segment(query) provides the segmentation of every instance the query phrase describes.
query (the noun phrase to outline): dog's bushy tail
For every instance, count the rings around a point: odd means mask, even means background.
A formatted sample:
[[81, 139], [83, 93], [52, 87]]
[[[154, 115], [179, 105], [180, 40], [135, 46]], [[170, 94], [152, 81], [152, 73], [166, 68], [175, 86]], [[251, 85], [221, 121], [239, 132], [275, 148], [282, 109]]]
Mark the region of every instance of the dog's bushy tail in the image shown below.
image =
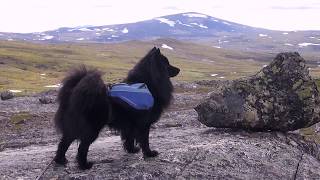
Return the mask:
[[79, 66], [81, 67], [72, 70], [69, 74], [69, 75], [64, 78], [62, 82], [63, 85], [59, 91], [57, 100], [60, 104], [60, 106], [64, 106], [67, 105], [68, 102], [73, 89], [79, 82], [82, 78], [86, 76], [87, 72], [87, 70], [85, 66]]
[[72, 70], [68, 76], [66, 76], [62, 82], [63, 85], [59, 91], [57, 99], [59, 103], [59, 107], [55, 117], [55, 123], [58, 130], [62, 130], [66, 127], [72, 126], [73, 121], [68, 119], [74, 119], [73, 115], [85, 116], [89, 116], [96, 113], [101, 116], [100, 112], [105, 112], [107, 109], [103, 111], [102, 108], [108, 108], [107, 103], [107, 90], [103, 80], [102, 80], [100, 71], [94, 70], [88, 70], [85, 66], [81, 66], [77, 68]]

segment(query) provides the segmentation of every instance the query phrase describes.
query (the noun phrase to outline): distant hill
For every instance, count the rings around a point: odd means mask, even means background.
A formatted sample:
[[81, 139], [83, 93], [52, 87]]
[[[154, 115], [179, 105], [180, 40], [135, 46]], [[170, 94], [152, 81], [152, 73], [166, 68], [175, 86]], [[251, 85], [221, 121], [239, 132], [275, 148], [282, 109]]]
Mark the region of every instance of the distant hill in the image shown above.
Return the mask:
[[100, 26], [84, 26], [71, 28], [65, 27], [50, 31], [23, 34], [19, 33], [0, 33], [0, 40], [21, 40], [37, 42], [59, 43], [64, 42], [80, 42], [109, 43], [133, 40], [152, 40], [160, 38], [168, 38], [206, 43], [217, 48], [224, 48], [239, 49], [249, 51], [261, 50], [266, 51], [270, 51], [279, 50], [283, 51], [292, 50], [296, 51], [317, 52], [320, 50], [320, 31], [276, 31], [252, 27], [220, 19], [199, 13], [192, 12], [188, 13], [183, 13], [165, 16], [135, 23]]

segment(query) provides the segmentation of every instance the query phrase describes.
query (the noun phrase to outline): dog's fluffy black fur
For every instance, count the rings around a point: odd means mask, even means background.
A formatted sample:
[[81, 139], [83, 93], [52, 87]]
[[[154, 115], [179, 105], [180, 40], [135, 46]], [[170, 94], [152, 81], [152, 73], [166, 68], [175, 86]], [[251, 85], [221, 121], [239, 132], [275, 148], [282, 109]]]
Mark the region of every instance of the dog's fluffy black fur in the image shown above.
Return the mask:
[[[150, 149], [149, 144], [149, 134], [150, 126], [158, 120], [162, 112], [169, 104], [172, 97], [173, 87], [169, 78], [177, 75], [180, 70], [175, 67], [170, 65], [168, 60], [165, 56], [161, 54], [159, 49], [153, 47], [144, 58], [142, 58], [130, 72], [124, 82], [129, 83], [146, 83], [154, 98], [154, 105], [151, 110], [145, 111], [135, 111], [123, 107], [112, 100], [107, 94], [107, 89], [101, 77], [101, 73], [95, 70], [88, 70], [83, 66], [71, 72], [63, 81], [63, 85], [59, 92], [58, 97], [59, 107], [55, 117], [56, 128], [63, 134], [57, 150], [55, 158], [55, 162], [59, 164], [66, 164], [65, 154], [71, 143], [75, 140], [79, 140], [80, 144], [78, 150], [77, 159], [80, 169], [88, 169], [92, 167], [92, 163], [87, 161], [87, 155], [90, 144], [97, 138], [102, 128], [106, 125], [120, 132], [124, 148], [128, 153], [138, 153], [141, 147], [143, 153], [144, 157], [154, 157], [158, 155], [158, 152]], [[136, 147], [138, 143], [140, 147]]]

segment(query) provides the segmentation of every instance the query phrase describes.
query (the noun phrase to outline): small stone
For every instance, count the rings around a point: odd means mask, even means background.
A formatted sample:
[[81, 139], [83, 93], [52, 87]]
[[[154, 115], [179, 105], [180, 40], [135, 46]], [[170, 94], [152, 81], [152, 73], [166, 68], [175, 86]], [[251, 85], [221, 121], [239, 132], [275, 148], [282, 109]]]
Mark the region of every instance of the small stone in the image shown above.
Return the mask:
[[315, 132], [318, 133], [320, 133], [320, 123], [319, 123], [317, 124], [316, 124], [315, 128]]
[[14, 98], [14, 93], [9, 91], [5, 91], [3, 92], [2, 92], [0, 96], [1, 96], [1, 100], [6, 100]]
[[54, 99], [47, 96], [41, 96], [39, 99], [40, 103], [43, 104], [49, 104], [54, 103]]
[[271, 63], [255, 75], [244, 79], [239, 79], [234, 81], [222, 89], [221, 93], [213, 93], [195, 108], [198, 113], [199, 121], [209, 127], [240, 129], [262, 131], [291, 131], [312, 126], [314, 124], [320, 121], [320, 99], [318, 90], [315, 82], [310, 75], [304, 59], [296, 52], [291, 52], [287, 53], [279, 53]]

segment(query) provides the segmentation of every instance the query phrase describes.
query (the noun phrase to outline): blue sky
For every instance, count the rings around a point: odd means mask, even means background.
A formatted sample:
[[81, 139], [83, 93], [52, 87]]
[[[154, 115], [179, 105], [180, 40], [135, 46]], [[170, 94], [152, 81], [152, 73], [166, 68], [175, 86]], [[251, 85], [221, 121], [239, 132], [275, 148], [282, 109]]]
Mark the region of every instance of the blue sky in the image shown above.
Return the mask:
[[320, 0], [182, 0], [132, 0], [134, 1], [124, 0], [0, 0], [0, 32], [36, 32], [54, 29], [61, 27], [72, 27], [84, 25], [103, 25], [124, 23], [135, 22], [165, 15], [184, 12], [197, 12], [206, 14], [215, 17], [247, 25], [277, 30], [320, 30]]

